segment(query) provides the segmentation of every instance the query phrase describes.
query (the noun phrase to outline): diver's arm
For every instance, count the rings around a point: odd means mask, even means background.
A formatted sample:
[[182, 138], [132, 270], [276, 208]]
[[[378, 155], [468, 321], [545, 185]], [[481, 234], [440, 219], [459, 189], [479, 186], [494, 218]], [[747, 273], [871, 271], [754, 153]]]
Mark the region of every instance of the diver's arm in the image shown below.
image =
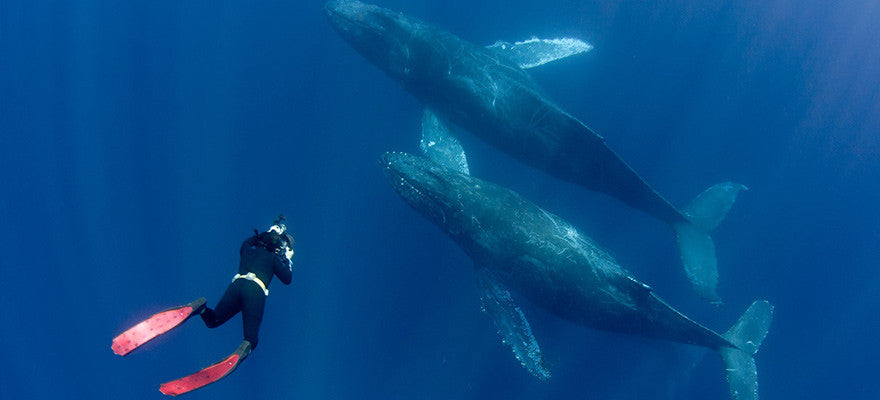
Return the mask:
[[258, 236], [251, 236], [243, 242], [240, 248], [240, 255], [243, 255], [246, 250], [248, 250], [257, 245]]
[[276, 261], [274, 266], [274, 270], [275, 274], [282, 283], [286, 285], [290, 284], [292, 280], [292, 265], [290, 261], [283, 257], [276, 257]]

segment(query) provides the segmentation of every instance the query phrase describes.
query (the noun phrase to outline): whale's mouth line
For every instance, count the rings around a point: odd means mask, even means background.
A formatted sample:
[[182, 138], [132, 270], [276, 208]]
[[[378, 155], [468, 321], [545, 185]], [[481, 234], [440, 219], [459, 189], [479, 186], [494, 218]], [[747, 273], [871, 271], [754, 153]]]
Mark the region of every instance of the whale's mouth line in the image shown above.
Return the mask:
[[425, 197], [423, 193], [408, 179], [404, 177], [399, 177], [401, 186], [406, 188], [407, 189], [409, 193], [414, 193], [418, 195], [419, 199], [424, 199]]
[[[339, 29], [348, 30], [352, 28], [363, 30], [371, 30], [376, 28], [366, 20], [368, 12], [362, 10], [347, 10], [347, 12], [327, 3], [324, 8], [330, 18]], [[345, 4], [338, 6], [341, 7], [345, 7]]]
[[346, 14], [335, 9], [327, 7], [325, 9], [331, 21], [335, 21], [334, 25], [341, 28], [345, 25], [354, 27], [358, 27], [355, 20]]
[[[441, 224], [445, 224], [447, 220], [444, 201], [428, 194], [418, 183], [418, 179], [412, 178], [405, 172], [401, 168], [394, 166], [392, 161], [384, 159], [383, 166], [391, 184], [396, 192], [412, 207], [426, 215], [429, 219]], [[417, 173], [423, 173], [421, 170]]]
[[400, 187], [395, 188], [397, 192], [409, 200], [414, 200], [423, 201], [428, 198], [415, 184], [400, 171], [392, 167], [391, 163], [387, 162], [385, 168], [387, 173], [391, 175], [399, 186]]
[[340, 29], [345, 29], [348, 27], [365, 28], [362, 26], [358, 26], [356, 19], [341, 11], [336, 8], [329, 3], [326, 3], [324, 9], [334, 26]]

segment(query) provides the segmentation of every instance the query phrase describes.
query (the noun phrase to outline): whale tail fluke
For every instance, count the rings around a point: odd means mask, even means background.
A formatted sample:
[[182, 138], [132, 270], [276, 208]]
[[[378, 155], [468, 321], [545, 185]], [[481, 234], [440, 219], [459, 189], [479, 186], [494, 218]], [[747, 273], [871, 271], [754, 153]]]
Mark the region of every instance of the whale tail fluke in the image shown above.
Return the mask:
[[760, 300], [754, 302], [731, 329], [721, 336], [737, 346], [737, 348], [723, 347], [718, 350], [724, 362], [732, 400], [758, 400], [758, 391], [757, 372], [754, 357], [766, 335], [772, 320], [773, 306], [767, 301]]
[[735, 183], [727, 182], [714, 185], [701, 193], [684, 209], [683, 213], [687, 220], [671, 225], [675, 231], [682, 261], [688, 278], [700, 296], [706, 300], [719, 305], [722, 301], [716, 292], [718, 279], [717, 264], [714, 244], [709, 234], [714, 230], [727, 214], [734, 203], [740, 191], [749, 190], [746, 186]]

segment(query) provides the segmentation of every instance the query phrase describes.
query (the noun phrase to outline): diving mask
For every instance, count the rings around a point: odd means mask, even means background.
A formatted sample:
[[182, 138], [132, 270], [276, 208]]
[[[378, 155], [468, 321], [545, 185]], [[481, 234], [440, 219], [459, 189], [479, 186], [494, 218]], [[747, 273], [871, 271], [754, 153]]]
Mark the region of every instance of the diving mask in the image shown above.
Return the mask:
[[274, 222], [274, 224], [266, 231], [276, 234], [280, 240], [280, 244], [276, 246], [274, 252], [280, 256], [282, 256], [290, 262], [294, 254], [293, 247], [294, 242], [292, 237], [289, 233], [288, 235], [286, 225], [283, 223], [286, 219], [282, 213]]
[[293, 241], [292, 236], [286, 233], [287, 230], [285, 225], [280, 222], [276, 222], [276, 224], [270, 227], [266, 232], [272, 232], [278, 235], [281, 239], [281, 243], [276, 250], [279, 255], [283, 255], [286, 259], [290, 261], [294, 255], [294, 251], [292, 248]]

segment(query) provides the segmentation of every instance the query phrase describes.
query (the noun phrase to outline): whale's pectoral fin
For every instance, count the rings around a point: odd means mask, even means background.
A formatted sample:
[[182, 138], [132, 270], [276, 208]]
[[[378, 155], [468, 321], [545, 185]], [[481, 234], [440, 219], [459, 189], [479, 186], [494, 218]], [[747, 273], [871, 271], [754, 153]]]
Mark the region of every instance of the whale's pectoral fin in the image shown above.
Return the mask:
[[515, 356], [530, 373], [541, 380], [546, 380], [550, 378], [550, 372], [544, 365], [542, 354], [539, 346], [531, 331], [530, 326], [523, 313], [513, 300], [510, 293], [496, 278], [492, 272], [485, 268], [477, 268], [477, 278], [481, 293], [482, 309], [490, 318], [498, 330], [503, 342], [510, 346]]
[[544, 39], [533, 38], [519, 42], [512, 43], [500, 41], [486, 47], [493, 49], [507, 57], [518, 64], [521, 68], [526, 69], [535, 67], [560, 59], [570, 56], [590, 51], [593, 46], [578, 39], [570, 38]]
[[449, 122], [442, 119], [429, 109], [427, 108], [423, 111], [422, 124], [422, 136], [420, 144], [420, 148], [425, 154], [427, 158], [441, 165], [452, 169], [469, 176], [469, 170], [466, 156], [462, 146], [458, 140], [453, 134]]

